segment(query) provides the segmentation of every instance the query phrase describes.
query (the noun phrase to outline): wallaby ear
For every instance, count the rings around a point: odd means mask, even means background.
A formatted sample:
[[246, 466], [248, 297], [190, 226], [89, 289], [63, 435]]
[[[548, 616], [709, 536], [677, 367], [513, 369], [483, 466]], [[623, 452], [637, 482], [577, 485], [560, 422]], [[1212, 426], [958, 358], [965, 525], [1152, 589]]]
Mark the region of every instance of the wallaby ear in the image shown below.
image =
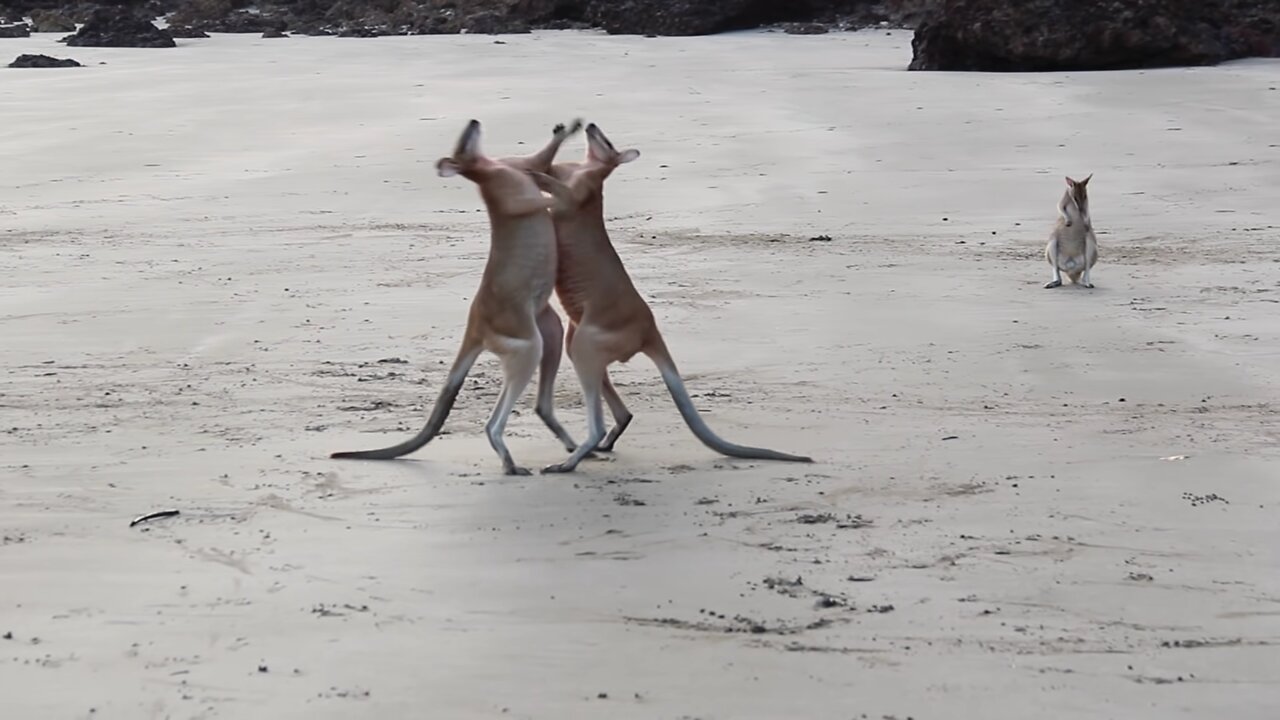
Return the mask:
[[445, 157], [438, 160], [436, 164], [439, 177], [450, 177], [458, 175], [461, 171], [459, 163], [451, 157]]
[[1089, 176], [1088, 176], [1079, 183], [1081, 185], [1087, 185], [1090, 180], [1092, 176], [1091, 172]]
[[460, 136], [455, 148], [454, 156], [466, 156], [478, 154], [479, 150], [479, 142], [481, 131], [481, 127], [478, 120], [473, 119], [468, 122]]
[[1065, 178], [1067, 186], [1069, 187], [1073, 187], [1076, 185], [1076, 181], [1071, 178], [1067, 175]]
[[620, 153], [618, 157], [618, 163], [621, 164], [630, 162], [636, 159], [640, 156], [640, 152], [636, 149], [627, 149]]

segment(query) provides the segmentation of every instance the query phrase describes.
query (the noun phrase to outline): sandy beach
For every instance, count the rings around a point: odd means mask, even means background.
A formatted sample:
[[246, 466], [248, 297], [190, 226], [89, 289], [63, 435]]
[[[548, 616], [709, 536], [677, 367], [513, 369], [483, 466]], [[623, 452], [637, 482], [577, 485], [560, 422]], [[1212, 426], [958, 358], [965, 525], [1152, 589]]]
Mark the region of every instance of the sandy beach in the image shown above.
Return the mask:
[[[454, 718], [736, 720], [1274, 719], [1280, 711], [1280, 209], [1280, 60], [1250, 60], [1209, 68], [1070, 74], [908, 73], [910, 32], [650, 38], [540, 31], [532, 35], [266, 39], [221, 34], [151, 51], [63, 47], [52, 33], [0, 42], [1, 61], [29, 51], [78, 59], [86, 68], [0, 72], [0, 716], [27, 719]], [[495, 358], [480, 359], [441, 437], [404, 462], [333, 462], [328, 452], [384, 446], [413, 434], [426, 418], [454, 354], [487, 251], [488, 225], [473, 184], [433, 172], [469, 117], [482, 120], [489, 153], [523, 154], [574, 115], [599, 123], [617, 145], [643, 154], [614, 173], [605, 196], [612, 236], [710, 425], [728, 439], [814, 456], [814, 465], [728, 460], [702, 447], [682, 423], [651, 363], [641, 357], [612, 371], [636, 418], [614, 454], [566, 476], [505, 477], [481, 430], [501, 383]], [[1051, 272], [1042, 255], [1064, 179], [1087, 176], [1102, 255], [1092, 289], [1041, 289]], [[507, 429], [516, 461], [537, 468], [565, 454], [533, 414], [530, 390]], [[586, 431], [578, 386], [566, 359], [557, 388], [559, 415], [575, 438]], [[129, 527], [134, 516], [171, 507], [182, 514]]]

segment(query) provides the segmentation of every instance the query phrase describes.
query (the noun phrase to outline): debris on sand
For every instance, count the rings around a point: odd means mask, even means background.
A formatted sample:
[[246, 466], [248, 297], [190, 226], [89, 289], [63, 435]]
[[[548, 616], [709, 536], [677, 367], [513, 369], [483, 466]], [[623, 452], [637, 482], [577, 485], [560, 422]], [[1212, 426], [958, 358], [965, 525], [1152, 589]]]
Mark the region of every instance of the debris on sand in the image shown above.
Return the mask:
[[171, 517], [179, 515], [180, 511], [176, 509], [168, 509], [145, 514], [134, 518], [130, 523], [130, 527], [153, 520]]
[[706, 610], [706, 614], [720, 621], [687, 621], [674, 618], [649, 618], [628, 616], [624, 618], [627, 622], [645, 626], [664, 627], [682, 630], [733, 634], [737, 633], [748, 634], [793, 635], [830, 626], [834, 623], [831, 619], [823, 618], [804, 624], [794, 624], [781, 621], [773, 624], [741, 615], [729, 617]]
[[648, 505], [645, 501], [637, 498], [627, 493], [617, 493], [614, 498], [615, 503], [622, 506], [631, 506], [635, 507]]

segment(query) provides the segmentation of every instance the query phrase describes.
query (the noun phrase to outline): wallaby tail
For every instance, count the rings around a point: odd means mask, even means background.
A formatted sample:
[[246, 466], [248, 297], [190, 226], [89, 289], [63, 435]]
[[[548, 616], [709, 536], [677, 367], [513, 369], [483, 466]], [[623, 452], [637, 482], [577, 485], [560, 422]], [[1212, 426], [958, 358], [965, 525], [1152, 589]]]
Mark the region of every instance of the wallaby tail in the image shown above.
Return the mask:
[[726, 441], [714, 433], [707, 425], [695, 407], [674, 362], [661, 339], [651, 340], [644, 351], [657, 366], [678, 410], [692, 432], [704, 445], [717, 452], [730, 457], [749, 459], [761, 459], [800, 462], [813, 462], [810, 457], [789, 454], [773, 450], [740, 445]]
[[[397, 458], [414, 452], [427, 444], [438, 432], [438, 425], [443, 425], [443, 418], [436, 424], [435, 412], [433, 416], [422, 430], [411, 439], [394, 446], [374, 450], [333, 452], [330, 456], [331, 459], [370, 459], [381, 460]], [[438, 411], [440, 406], [436, 405]]]
[[482, 347], [477, 343], [465, 343], [458, 355], [427, 422], [421, 431], [412, 438], [397, 445], [374, 450], [334, 452], [330, 455], [330, 459], [372, 459], [379, 460], [392, 459], [412, 453], [423, 447], [439, 433], [451, 411], [467, 374], [482, 351]]

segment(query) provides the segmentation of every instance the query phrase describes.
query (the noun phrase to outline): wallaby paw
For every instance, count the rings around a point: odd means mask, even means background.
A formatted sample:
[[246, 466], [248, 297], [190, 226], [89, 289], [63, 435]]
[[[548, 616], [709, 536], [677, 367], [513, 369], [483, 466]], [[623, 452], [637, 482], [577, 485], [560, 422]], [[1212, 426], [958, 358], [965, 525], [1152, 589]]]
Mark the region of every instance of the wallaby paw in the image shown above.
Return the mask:
[[513, 466], [505, 469], [505, 474], [513, 476], [529, 476], [533, 473], [527, 468], [519, 466]]
[[553, 129], [553, 135], [560, 137], [566, 137], [574, 134], [581, 130], [583, 126], [583, 122], [581, 118], [575, 118], [568, 127], [563, 123], [558, 123]]
[[564, 473], [572, 472], [574, 468], [567, 463], [561, 463], [559, 464], [551, 465], [544, 467], [541, 471], [542, 474]]
[[1082, 281], [1081, 286], [1087, 289], [1093, 289], [1095, 286], [1091, 283], [1087, 282], [1083, 282]]
[[1050, 289], [1059, 287], [1063, 284], [1061, 280], [1054, 280], [1047, 283], [1042, 287], [1045, 289]]

